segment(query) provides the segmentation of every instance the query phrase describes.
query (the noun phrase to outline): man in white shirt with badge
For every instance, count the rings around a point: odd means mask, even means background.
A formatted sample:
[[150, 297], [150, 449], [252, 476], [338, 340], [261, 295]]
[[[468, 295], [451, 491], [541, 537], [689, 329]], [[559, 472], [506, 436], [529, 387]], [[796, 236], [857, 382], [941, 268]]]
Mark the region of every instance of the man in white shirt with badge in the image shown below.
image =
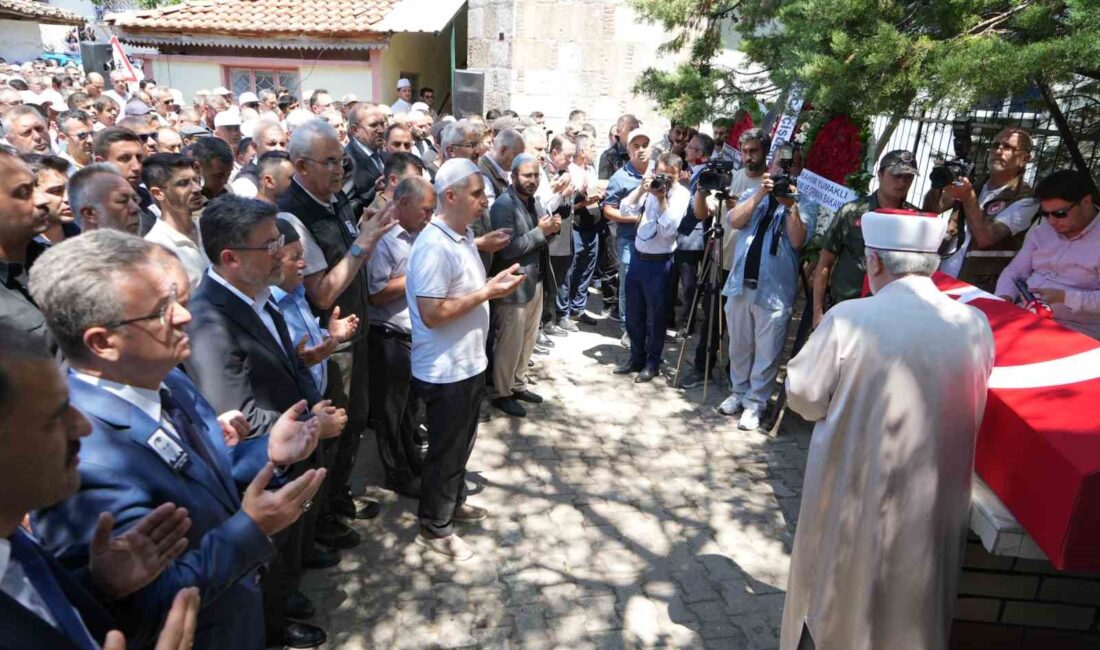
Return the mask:
[[656, 377], [662, 361], [668, 300], [668, 289], [679, 225], [687, 211], [692, 194], [677, 181], [684, 162], [677, 154], [666, 153], [659, 156], [654, 170], [645, 174], [639, 187], [620, 202], [619, 210], [625, 216], [640, 215], [634, 242], [635, 256], [625, 278], [626, 304], [625, 318], [631, 353], [629, 361], [613, 370], [615, 374], [638, 373], [633, 381], [644, 384]]
[[471, 160], [453, 157], [440, 167], [434, 184], [441, 212], [416, 239], [410, 254], [406, 278], [406, 296], [412, 323], [411, 365], [413, 389], [426, 405], [429, 450], [424, 462], [419, 509], [420, 530], [416, 543], [460, 562], [473, 556], [471, 547], [454, 533], [454, 523], [482, 520], [489, 514], [486, 510], [466, 503], [465, 468], [475, 441], [487, 362], [485, 347], [489, 324], [489, 300], [506, 296], [518, 287], [524, 276], [515, 274], [516, 264], [487, 280], [470, 227], [487, 207], [483, 176]]

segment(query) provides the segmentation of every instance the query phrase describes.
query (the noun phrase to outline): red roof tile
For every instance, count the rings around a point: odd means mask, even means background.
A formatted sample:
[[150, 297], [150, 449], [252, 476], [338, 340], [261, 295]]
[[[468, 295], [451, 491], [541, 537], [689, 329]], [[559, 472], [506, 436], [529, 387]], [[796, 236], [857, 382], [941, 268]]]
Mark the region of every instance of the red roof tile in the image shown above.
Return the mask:
[[244, 36], [274, 36], [329, 39], [346, 38], [377, 40], [383, 35], [372, 29], [400, 0], [192, 0], [154, 10], [113, 14], [107, 17], [107, 21], [131, 34], [167, 33], [210, 34], [239, 37]]
[[73, 12], [52, 6], [43, 2], [32, 0], [0, 0], [0, 19], [32, 20], [48, 24], [62, 24], [81, 25], [85, 23], [85, 19]]

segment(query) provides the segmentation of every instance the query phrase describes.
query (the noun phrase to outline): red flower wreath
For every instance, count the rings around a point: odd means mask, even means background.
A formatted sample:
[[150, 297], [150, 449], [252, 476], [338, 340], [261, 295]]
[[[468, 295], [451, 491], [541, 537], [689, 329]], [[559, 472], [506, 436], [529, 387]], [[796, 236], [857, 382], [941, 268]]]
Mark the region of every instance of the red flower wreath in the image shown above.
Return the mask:
[[847, 115], [836, 115], [823, 125], [814, 138], [806, 159], [805, 167], [821, 176], [839, 184], [844, 184], [848, 175], [859, 170], [862, 163], [863, 146], [860, 129]]
[[752, 118], [748, 111], [742, 110], [735, 116], [735, 122], [731, 129], [727, 138], [726, 142], [736, 149], [739, 148], [739, 139], [742, 133], [754, 126]]

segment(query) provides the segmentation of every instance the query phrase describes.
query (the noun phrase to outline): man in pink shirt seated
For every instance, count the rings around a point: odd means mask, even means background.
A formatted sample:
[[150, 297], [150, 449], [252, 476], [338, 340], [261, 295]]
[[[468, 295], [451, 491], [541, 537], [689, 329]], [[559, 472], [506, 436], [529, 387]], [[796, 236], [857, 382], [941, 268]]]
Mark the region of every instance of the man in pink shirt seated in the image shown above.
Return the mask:
[[1035, 198], [1041, 203], [1038, 215], [1043, 220], [1027, 234], [1024, 244], [1016, 257], [1003, 271], [996, 286], [996, 294], [1010, 300], [1017, 300], [1020, 296], [1013, 282], [1018, 278], [1025, 280], [1030, 290], [1039, 298], [1051, 306], [1054, 320], [1065, 326], [1100, 340], [1100, 230], [1096, 202], [1089, 193], [1087, 179], [1077, 171], [1059, 170], [1044, 178], [1035, 189]]

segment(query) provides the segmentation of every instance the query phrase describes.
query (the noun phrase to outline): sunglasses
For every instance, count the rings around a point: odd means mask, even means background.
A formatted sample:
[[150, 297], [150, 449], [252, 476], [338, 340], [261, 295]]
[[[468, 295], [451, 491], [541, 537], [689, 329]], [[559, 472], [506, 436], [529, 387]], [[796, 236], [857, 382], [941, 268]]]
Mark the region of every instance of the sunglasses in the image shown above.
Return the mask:
[[1050, 217], [1060, 219], [1067, 217], [1069, 213], [1080, 201], [1080, 199], [1064, 209], [1050, 211], [1038, 210], [1037, 215], [1042, 218]]

